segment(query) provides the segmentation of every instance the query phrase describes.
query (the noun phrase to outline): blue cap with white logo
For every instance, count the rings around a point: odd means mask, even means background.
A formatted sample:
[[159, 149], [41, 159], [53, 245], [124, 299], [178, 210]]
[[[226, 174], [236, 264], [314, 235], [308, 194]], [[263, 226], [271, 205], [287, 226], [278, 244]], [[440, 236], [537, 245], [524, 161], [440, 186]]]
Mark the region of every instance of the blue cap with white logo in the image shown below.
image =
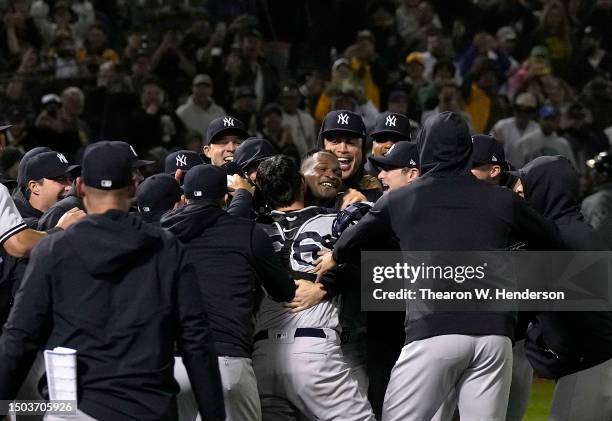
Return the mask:
[[205, 144], [209, 145], [213, 143], [223, 135], [235, 135], [242, 139], [246, 139], [249, 135], [242, 121], [232, 116], [223, 116], [215, 119], [211, 121], [207, 129], [205, 141]]
[[365, 139], [366, 135], [366, 129], [363, 119], [360, 115], [348, 110], [335, 110], [328, 113], [325, 118], [322, 125], [320, 134], [324, 137], [336, 134], [343, 134], [352, 137]]
[[389, 140], [394, 141], [410, 141], [411, 126], [409, 118], [402, 114], [396, 113], [386, 112], [379, 115], [377, 118], [374, 129], [370, 135], [375, 140], [379, 140], [384, 141]]

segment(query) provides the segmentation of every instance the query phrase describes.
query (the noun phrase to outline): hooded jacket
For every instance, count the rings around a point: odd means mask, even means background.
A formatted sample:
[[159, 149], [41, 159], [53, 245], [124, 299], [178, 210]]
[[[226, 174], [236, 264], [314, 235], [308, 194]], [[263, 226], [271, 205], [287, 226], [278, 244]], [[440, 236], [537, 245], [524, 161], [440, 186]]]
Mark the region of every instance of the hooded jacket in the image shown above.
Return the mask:
[[[367, 249], [367, 245], [383, 241], [394, 235], [399, 239], [401, 251], [467, 250], [482, 251], [507, 249], [517, 237], [526, 240], [534, 250], [556, 248], [558, 242], [554, 225], [535, 212], [527, 203], [511, 191], [490, 185], [475, 178], [470, 172], [471, 164], [472, 142], [467, 124], [459, 115], [451, 112], [444, 112], [427, 119], [418, 135], [422, 176], [408, 185], [384, 195], [358, 224], [346, 230], [335, 245], [333, 256], [337, 263], [343, 263], [358, 250]], [[458, 312], [425, 312], [408, 311], [406, 321], [406, 342], [447, 334], [486, 335], [502, 335], [513, 338], [515, 321], [513, 314], [508, 312], [490, 313]]]
[[[536, 320], [527, 335], [527, 355], [535, 370], [544, 377], [557, 378], [592, 367], [612, 358], [612, 312], [545, 312], [537, 315]], [[566, 250], [583, 251], [608, 250], [590, 226], [583, 221], [578, 200], [579, 180], [577, 172], [566, 158], [559, 156], [547, 156], [534, 159], [519, 171], [525, 197], [534, 208], [556, 223], [563, 246]]]
[[252, 221], [235, 217], [222, 210], [218, 205], [205, 201], [197, 201], [164, 215], [161, 222], [162, 226], [174, 234], [185, 246], [185, 260], [194, 266], [204, 303], [209, 316], [218, 355], [250, 358], [252, 350], [253, 324], [252, 319], [255, 303], [255, 288], [262, 284], [268, 294], [276, 301], [290, 301], [295, 295], [295, 284], [274, 252], [272, 244], [265, 232]]
[[37, 350], [61, 346], [77, 350], [77, 357], [79, 409], [96, 419], [137, 420], [175, 419], [174, 396], [180, 390], [173, 376], [174, 350], [176, 342], [185, 363], [203, 419], [224, 419], [224, 408], [217, 359], [207, 319], [191, 266], [184, 263], [183, 254], [176, 239], [168, 233], [145, 224], [139, 219], [118, 210], [111, 210], [103, 214], [90, 215], [67, 230], [44, 239], [34, 249], [11, 313], [0, 340], [0, 394], [5, 400], [14, 398], [34, 359]]

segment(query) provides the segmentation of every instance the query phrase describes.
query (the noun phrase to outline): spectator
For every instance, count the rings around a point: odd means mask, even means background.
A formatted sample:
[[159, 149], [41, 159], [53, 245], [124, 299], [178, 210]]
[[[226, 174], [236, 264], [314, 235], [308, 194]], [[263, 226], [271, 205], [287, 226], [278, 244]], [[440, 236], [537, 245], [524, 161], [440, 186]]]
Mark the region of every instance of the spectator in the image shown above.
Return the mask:
[[18, 108], [14, 108], [7, 114], [8, 120], [12, 125], [4, 131], [2, 133], [5, 137], [7, 145], [23, 152], [25, 152], [37, 146], [38, 144], [37, 140], [32, 132], [27, 116], [24, 111]]
[[281, 96], [283, 125], [287, 126], [290, 130], [293, 143], [297, 149], [300, 157], [302, 157], [315, 146], [315, 123], [310, 114], [300, 109], [300, 105], [302, 98], [298, 85], [293, 83], [288, 83], [282, 88]]
[[375, 41], [371, 32], [367, 30], [363, 30], [358, 33], [355, 43], [347, 48], [344, 55], [349, 59], [354, 81], [363, 87], [365, 94], [378, 109], [380, 106], [380, 86], [386, 83], [387, 76], [387, 72], [376, 51]]
[[[351, 63], [347, 58], [340, 58], [333, 63], [332, 70], [332, 78], [325, 91], [319, 98], [315, 112], [315, 120], [322, 121], [330, 110], [339, 109], [348, 109], [352, 110], [362, 104], [367, 108], [367, 112], [360, 114], [368, 116], [367, 126], [375, 124], [370, 117], [371, 115], [375, 120], [378, 111], [372, 100], [376, 97], [378, 90], [366, 89], [367, 85], [356, 80]], [[334, 105], [334, 94], [337, 100], [341, 100], [346, 99], [337, 96], [349, 93], [354, 97], [354, 104], [349, 107], [341, 105]]]
[[421, 120], [421, 125], [431, 116], [447, 111], [453, 112], [464, 118], [470, 128], [470, 132], [474, 132], [470, 116], [463, 111], [463, 107], [460, 102], [461, 100], [458, 86], [453, 82], [445, 82], [441, 88], [438, 97], [438, 105], [433, 109], [423, 113]]
[[535, 158], [542, 156], [549, 156], [560, 155], [566, 157], [576, 169], [576, 161], [569, 142], [564, 138], [558, 135], [560, 116], [559, 110], [549, 105], [544, 105], [539, 111], [539, 116], [540, 128], [524, 136], [513, 146], [507, 159], [515, 168], [520, 168]]
[[405, 43], [410, 43], [412, 40], [419, 26], [418, 18], [419, 14], [418, 7], [422, 0], [403, 0], [396, 11], [396, 15], [397, 31], [403, 39]]
[[83, 112], [85, 97], [83, 91], [74, 85], [63, 90], [61, 98], [62, 100], [62, 105], [61, 114], [63, 121], [65, 130], [77, 132], [82, 146], [86, 146], [88, 144], [91, 137], [91, 132], [86, 122], [80, 118]]
[[141, 102], [140, 107], [133, 111], [130, 117], [130, 124], [128, 130], [128, 136], [129, 142], [139, 154], [146, 154], [149, 150], [159, 146], [163, 146], [167, 149], [174, 147], [180, 147], [180, 139], [182, 139], [183, 129], [182, 123], [175, 113], [166, 108], [164, 100], [164, 93], [161, 88], [159, 82], [153, 78], [144, 81], [144, 85], [140, 100]]
[[596, 27], [588, 26], [584, 29], [580, 48], [574, 51], [574, 57], [572, 65], [570, 69], [570, 77], [569, 81], [575, 85], [578, 89], [582, 89], [585, 85], [597, 75], [601, 74], [608, 79], [612, 79], [612, 54], [602, 48], [602, 41], [601, 34]]
[[294, 145], [290, 126], [283, 124], [283, 114], [280, 105], [275, 103], [270, 103], [265, 106], [261, 113], [262, 127], [261, 129], [262, 137], [270, 141], [277, 149], [282, 154], [291, 157], [299, 165], [301, 156], [296, 146]]
[[182, 93], [188, 90], [193, 77], [197, 74], [194, 64], [191, 62], [180, 48], [181, 42], [181, 36], [179, 32], [174, 30], [169, 30], [164, 33], [162, 41], [151, 58], [151, 67], [152, 71], [160, 81], [161, 85], [168, 94], [170, 102], [174, 103]]
[[609, 149], [610, 145], [606, 136], [603, 131], [595, 129], [589, 120], [588, 110], [579, 102], [574, 102], [569, 107], [566, 113], [566, 122], [565, 126], [559, 133], [568, 140], [570, 144], [577, 163], [577, 169], [580, 175], [586, 175], [587, 171], [586, 162], [593, 157], [600, 153]]
[[47, 54], [47, 61], [46, 65], [51, 73], [57, 78], [76, 78], [86, 74], [87, 70], [79, 61], [77, 55], [77, 51], [75, 43], [71, 36], [67, 33], [62, 33], [57, 35]]
[[236, 117], [245, 124], [246, 128], [249, 133], [255, 133], [257, 130], [257, 98], [255, 93], [251, 86], [238, 86], [235, 91], [233, 108], [231, 114]]
[[465, 110], [473, 123], [476, 133], [488, 133], [496, 122], [507, 115], [507, 104], [505, 100], [498, 95], [500, 74], [495, 63], [484, 57], [480, 57], [474, 64], [472, 73], [466, 76], [464, 89], [468, 92], [465, 99]]
[[448, 39], [444, 37], [440, 30], [431, 30], [427, 35], [426, 51], [422, 52], [425, 69], [425, 75], [427, 78], [431, 78], [433, 74], [435, 65], [440, 59], [450, 59]]
[[[493, 68], [502, 75], [508, 74], [511, 64], [510, 59], [500, 47], [499, 41], [491, 35], [485, 32], [479, 32], [474, 36], [474, 40], [472, 44], [462, 56], [458, 59], [459, 65], [459, 71], [462, 77], [473, 70], [474, 63], [479, 58], [484, 58], [489, 59]], [[510, 34], [505, 36], [512, 36]]]
[[31, 7], [31, 13], [47, 45], [52, 45], [55, 41], [55, 37], [59, 34], [66, 34], [75, 40], [77, 45], [81, 46], [84, 42], [87, 36], [89, 28], [95, 23], [95, 13], [92, 3], [88, 0], [80, 1], [70, 5], [68, 1], [60, 0], [54, 2], [52, 8], [50, 19], [49, 18], [49, 6], [42, 0], [36, 0]]
[[429, 49], [430, 37], [434, 34], [438, 35], [442, 28], [441, 21], [428, 1], [421, 1], [417, 7], [417, 17], [418, 27], [408, 44], [408, 50], [414, 50], [421, 51], [425, 49]]
[[602, 47], [607, 51], [612, 51], [612, 28], [610, 24], [612, 20], [612, 2], [609, 0], [595, 0], [590, 12], [584, 21], [584, 25], [593, 27], [600, 33], [602, 34]]
[[251, 29], [242, 35], [240, 43], [241, 61], [237, 78], [237, 84], [251, 86], [255, 92], [258, 111], [265, 104], [277, 98], [279, 89], [279, 83], [277, 71], [273, 67], [268, 64], [263, 56], [263, 41], [261, 33], [255, 29]]
[[538, 106], [537, 99], [533, 94], [525, 92], [518, 95], [513, 104], [514, 116], [499, 120], [492, 129], [491, 133], [496, 139], [504, 144], [504, 151], [507, 157], [513, 148], [523, 136], [539, 129], [539, 124], [535, 121], [536, 113]]
[[138, 95], [134, 93], [128, 80], [121, 74], [116, 71], [115, 65], [111, 62], [105, 62], [99, 68], [96, 80], [96, 87], [91, 90], [86, 97], [84, 109], [84, 119], [91, 129], [91, 140], [96, 141], [106, 139], [128, 139], [128, 132], [133, 123], [124, 116], [130, 116], [139, 105]]
[[522, 63], [521, 68], [510, 78], [509, 85], [508, 95], [511, 99], [518, 93], [527, 90], [527, 87], [533, 82], [538, 83], [540, 79], [544, 76], [550, 75], [552, 72], [547, 48], [540, 45], [532, 47], [529, 57]]
[[107, 45], [107, 36], [103, 26], [98, 24], [90, 27], [87, 33], [87, 37], [83, 45], [78, 52], [79, 61], [85, 65], [91, 73], [95, 73], [99, 66], [103, 63], [109, 61], [116, 65], [120, 62], [119, 54]]
[[433, 77], [430, 83], [419, 88], [416, 93], [416, 99], [421, 111], [427, 111], [433, 109], [437, 104], [439, 93], [443, 85], [449, 82], [454, 82], [455, 67], [452, 61], [447, 59], [444, 59], [437, 62], [436, 63], [433, 70]]
[[569, 70], [568, 66], [571, 58], [573, 43], [571, 31], [565, 9], [562, 3], [557, 0], [551, 0], [546, 3], [543, 10], [540, 26], [536, 30], [532, 36], [532, 44], [545, 46], [548, 50], [552, 73], [563, 78], [567, 77]]
[[181, 120], [188, 129], [199, 133], [204, 138], [208, 126], [213, 119], [226, 115], [225, 110], [214, 102], [212, 95], [214, 89], [212, 80], [208, 74], [199, 74], [193, 80], [191, 94], [186, 103], [177, 108], [176, 113]]
[[56, 94], [51, 93], [43, 96], [41, 100], [42, 110], [36, 119], [35, 124], [37, 136], [40, 142], [58, 152], [65, 154], [69, 160], [74, 161], [79, 150], [83, 145], [77, 131], [67, 125], [62, 112], [62, 99]]
[[19, 57], [30, 48], [39, 50], [42, 45], [43, 39], [27, 9], [27, 2], [24, 0], [11, 1], [9, 9], [3, 15], [4, 30], [0, 36], [0, 51], [4, 51], [14, 57]]

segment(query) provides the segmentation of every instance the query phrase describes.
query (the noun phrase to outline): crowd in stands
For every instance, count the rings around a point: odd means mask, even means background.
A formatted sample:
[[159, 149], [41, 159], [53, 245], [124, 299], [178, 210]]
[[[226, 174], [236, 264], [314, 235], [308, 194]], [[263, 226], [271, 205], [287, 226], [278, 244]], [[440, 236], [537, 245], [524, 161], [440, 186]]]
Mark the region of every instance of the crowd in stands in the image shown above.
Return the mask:
[[2, 138], [0, 169], [3, 178], [14, 179], [21, 154], [37, 146], [47, 146], [78, 162], [84, 146], [100, 140], [127, 140], [139, 153], [159, 162], [172, 150], [187, 149], [199, 152], [210, 120], [229, 114], [245, 122], [251, 135], [266, 137], [282, 152], [298, 159], [314, 147], [322, 119], [332, 109], [349, 109], [361, 114], [370, 130], [378, 114], [387, 110], [408, 115], [415, 130], [427, 116], [444, 111], [456, 111], [467, 119], [473, 133], [490, 133], [503, 142], [509, 163], [518, 168], [540, 154], [562, 154], [576, 165], [588, 191], [589, 177], [586, 161], [610, 146], [612, 134], [612, 0], [251, 0], [0, 0], [0, 120], [13, 125]]

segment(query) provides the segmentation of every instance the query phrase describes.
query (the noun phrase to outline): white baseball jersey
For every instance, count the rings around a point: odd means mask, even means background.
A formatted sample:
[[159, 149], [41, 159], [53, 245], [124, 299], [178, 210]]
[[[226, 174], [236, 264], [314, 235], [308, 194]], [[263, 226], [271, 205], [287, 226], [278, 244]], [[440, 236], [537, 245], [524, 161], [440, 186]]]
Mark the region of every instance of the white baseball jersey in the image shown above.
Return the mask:
[[[332, 225], [336, 215], [323, 208], [311, 206], [297, 211], [272, 213], [274, 224], [262, 226], [273, 242], [275, 252], [280, 253], [282, 258], [294, 275], [294, 279], [313, 279], [313, 275], [305, 272], [313, 268], [312, 261], [318, 258], [318, 251], [330, 251], [333, 245], [331, 236], [332, 230]], [[303, 311], [292, 313], [281, 303], [276, 302], [266, 296], [261, 303], [256, 322], [256, 332], [268, 329], [279, 330], [304, 327], [317, 328], [328, 328], [340, 331], [339, 316], [339, 297], [323, 301], [317, 305]]]
[[19, 213], [12, 199], [8, 190], [4, 185], [0, 184], [0, 244], [1, 244], [13, 235], [27, 227]]

